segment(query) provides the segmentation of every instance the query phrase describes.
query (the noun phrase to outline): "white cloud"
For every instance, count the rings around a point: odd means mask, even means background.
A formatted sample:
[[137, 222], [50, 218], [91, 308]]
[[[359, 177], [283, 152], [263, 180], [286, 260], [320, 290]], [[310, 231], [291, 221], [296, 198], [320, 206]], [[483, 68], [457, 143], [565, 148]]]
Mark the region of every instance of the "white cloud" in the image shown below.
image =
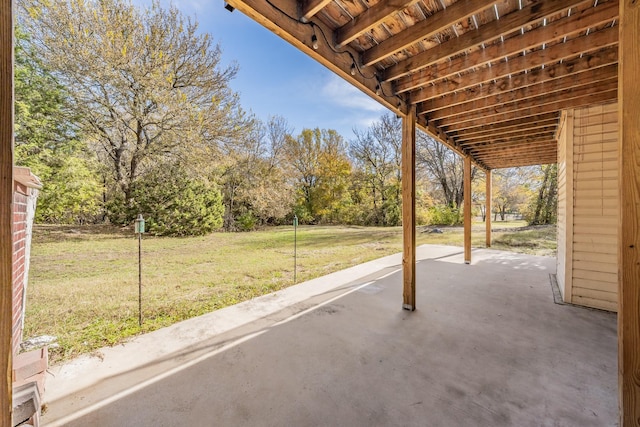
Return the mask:
[[336, 105], [356, 110], [360, 110], [379, 113], [387, 109], [386, 108], [363, 93], [360, 90], [349, 84], [336, 75], [331, 74], [325, 83], [322, 89], [322, 93], [328, 101]]

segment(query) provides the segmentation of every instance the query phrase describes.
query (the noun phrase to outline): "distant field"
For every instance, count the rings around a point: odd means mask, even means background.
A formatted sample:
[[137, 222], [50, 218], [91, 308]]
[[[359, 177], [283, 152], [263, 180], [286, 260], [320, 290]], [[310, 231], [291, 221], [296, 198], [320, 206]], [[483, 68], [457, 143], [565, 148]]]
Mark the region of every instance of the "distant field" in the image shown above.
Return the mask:
[[[182, 238], [164, 238], [145, 236], [143, 240], [143, 299], [144, 321], [142, 328], [138, 326], [138, 284], [137, 241], [131, 231], [102, 226], [79, 227], [59, 226], [36, 226], [34, 231], [26, 315], [25, 338], [46, 334], [57, 336], [60, 347], [50, 350], [52, 363], [115, 344], [130, 336], [160, 328], [179, 321], [293, 285], [293, 227], [279, 227], [248, 233], [215, 233], [204, 237]], [[401, 228], [303, 226], [298, 228], [298, 283], [364, 262], [401, 251]], [[498, 223], [494, 223], [494, 248], [543, 255], [555, 255], [555, 227], [549, 226], [520, 230], [525, 224], [521, 222]], [[458, 227], [439, 228], [440, 233], [427, 233], [420, 227], [416, 244], [462, 245], [462, 229]], [[473, 247], [484, 247], [484, 224], [474, 224]]]

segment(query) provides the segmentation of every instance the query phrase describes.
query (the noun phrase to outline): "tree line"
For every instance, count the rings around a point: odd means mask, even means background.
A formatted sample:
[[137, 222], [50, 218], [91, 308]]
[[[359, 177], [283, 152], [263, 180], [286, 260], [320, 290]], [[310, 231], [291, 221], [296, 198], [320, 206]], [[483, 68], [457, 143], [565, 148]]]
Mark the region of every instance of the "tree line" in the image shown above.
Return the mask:
[[[44, 183], [37, 212], [37, 221], [55, 223], [109, 223], [128, 226], [140, 212], [147, 218], [151, 233], [172, 235], [204, 234], [220, 228], [230, 231], [251, 230], [259, 226], [289, 223], [295, 214], [304, 224], [348, 224], [392, 226], [401, 224], [401, 121], [395, 116], [387, 113], [365, 130], [355, 130], [349, 141], [332, 129], [305, 129], [296, 134], [284, 117], [274, 115], [263, 122], [245, 110], [230, 85], [238, 66], [221, 66], [221, 49], [208, 34], [200, 34], [197, 21], [182, 15], [176, 7], [163, 8], [157, 1], [147, 8], [138, 8], [126, 0], [64, 1], [20, 0], [15, 52], [16, 128], [16, 163], [31, 167]], [[420, 224], [459, 224], [463, 197], [462, 162], [458, 156], [420, 131], [417, 138], [418, 185], [417, 204]], [[497, 173], [495, 205], [502, 217], [509, 210], [531, 211], [531, 223], [554, 222], [555, 170], [549, 166]], [[478, 183], [482, 174], [473, 170], [474, 181]]]

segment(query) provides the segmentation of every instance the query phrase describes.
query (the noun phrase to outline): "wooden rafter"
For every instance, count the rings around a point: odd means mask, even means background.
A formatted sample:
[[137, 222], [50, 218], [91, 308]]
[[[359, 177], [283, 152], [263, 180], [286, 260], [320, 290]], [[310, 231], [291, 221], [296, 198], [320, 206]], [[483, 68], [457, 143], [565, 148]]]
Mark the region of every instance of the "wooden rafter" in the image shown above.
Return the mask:
[[499, 169], [515, 167], [531, 166], [535, 165], [552, 164], [557, 162], [557, 156], [543, 157], [538, 157], [528, 156], [524, 158], [515, 158], [504, 161], [505, 160], [486, 162], [493, 169]]
[[527, 93], [553, 91], [565, 89], [582, 84], [581, 82], [589, 81], [593, 83], [617, 76], [617, 57], [609, 57], [610, 62], [600, 61], [592, 61], [592, 56], [584, 56], [573, 61], [560, 63], [548, 67], [534, 69], [529, 72], [499, 79], [486, 85], [474, 87], [465, 91], [450, 93], [436, 99], [431, 99], [422, 103], [421, 107], [426, 111], [432, 111], [452, 107], [481, 99], [492, 97], [511, 92], [513, 96], [527, 96], [523, 92], [515, 92], [520, 89], [527, 88]]
[[392, 0], [390, 1], [382, 1], [368, 9], [363, 13], [359, 15], [353, 20], [336, 30], [336, 47], [340, 48], [346, 45], [367, 31], [383, 22], [388, 16], [404, 9], [420, 0]]
[[568, 8], [580, 3], [585, 0], [546, 0], [548, 1], [535, 3], [506, 15], [499, 20], [489, 22], [477, 29], [468, 31], [459, 37], [453, 38], [433, 48], [409, 58], [385, 70], [383, 80], [387, 81], [394, 80], [411, 73], [434, 64], [444, 59], [466, 51], [471, 48], [491, 41], [519, 29], [523, 26], [535, 23], [552, 14]]
[[309, 0], [304, 2], [301, 8], [300, 20], [303, 22], [307, 22], [333, 0]]
[[498, 133], [496, 132], [466, 137], [459, 137], [455, 140], [463, 147], [471, 144], [475, 144], [481, 142], [504, 138], [513, 138], [524, 137], [541, 134], [555, 134], [557, 127], [557, 123], [553, 122], [547, 124], [547, 126], [536, 128], [515, 129], [510, 131], [505, 131]]
[[403, 49], [421, 40], [427, 39], [447, 28], [489, 7], [486, 0], [472, 0], [457, 2], [450, 7], [436, 13], [428, 19], [424, 20], [379, 44], [366, 51], [363, 55], [363, 63], [366, 65], [371, 65], [384, 59], [398, 51]]
[[612, 65], [588, 71], [578, 74], [550, 80], [534, 85], [521, 87], [519, 89], [485, 97], [474, 98], [470, 101], [452, 106], [441, 108], [435, 111], [427, 109], [433, 104], [425, 103], [421, 104], [421, 113], [428, 112], [431, 119], [439, 119], [464, 114], [471, 118], [471, 112], [482, 111], [488, 109], [497, 112], [509, 107], [513, 112], [520, 108], [528, 107], [527, 100], [539, 105], [552, 101], [559, 96], [563, 96], [569, 92], [578, 96], [582, 94], [581, 88], [588, 88], [592, 90], [594, 86], [601, 86], [597, 83], [603, 83], [602, 87], [608, 87], [607, 82], [613, 81], [614, 87], [617, 79], [617, 63]]
[[438, 121], [441, 126], [455, 126], [460, 129], [483, 122], [491, 121], [495, 123], [511, 120], [522, 117], [533, 116], [571, 108], [607, 102], [617, 99], [617, 84], [614, 80], [603, 82], [599, 85], [583, 87], [578, 90], [571, 90], [534, 100], [530, 100], [520, 104], [513, 103], [503, 106], [496, 106], [493, 111], [475, 111], [467, 115], [463, 114]]
[[[328, 46], [318, 33], [324, 33], [330, 41], [334, 30], [317, 19], [312, 24], [303, 23], [304, 13], [299, 21], [293, 20], [289, 17], [298, 16], [297, 4], [286, 0], [272, 0], [268, 2], [261, 0], [227, 0], [230, 5], [249, 16], [322, 64], [354, 86], [371, 96], [375, 96], [378, 101], [397, 114], [405, 115], [406, 105], [402, 99], [386, 92], [375, 95], [378, 82], [374, 76], [375, 70], [359, 67], [360, 72], [352, 74], [351, 70], [355, 64], [353, 59], [359, 56], [358, 51], [347, 46], [337, 53], [332, 46]], [[319, 40], [318, 49], [314, 49], [312, 43], [312, 36], [315, 32]], [[308, 4], [322, 3], [322, 8], [326, 3], [313, 0]]]
[[[520, 9], [518, 2], [508, 1], [497, 5], [498, 15], [494, 14], [494, 2], [487, 0], [449, 0], [445, 3], [434, 4], [412, 0], [393, 0], [364, 3], [334, 2], [323, 0], [228, 0], [231, 4], [278, 34], [399, 115], [406, 115], [409, 103], [417, 106], [416, 126], [463, 156], [470, 155], [473, 163], [486, 171], [493, 166], [483, 162], [483, 154], [507, 142], [512, 143], [525, 136], [539, 140], [555, 137], [560, 110], [603, 100], [614, 100], [618, 94], [612, 89], [618, 57], [617, 17], [618, 9], [615, 0], [595, 3], [590, 0], [546, 0], [527, 3]], [[311, 38], [314, 33], [319, 40], [317, 51], [312, 48]]]
[[562, 40], [568, 36], [573, 36], [594, 27], [609, 23], [617, 18], [617, 8], [615, 4], [606, 3], [595, 8], [591, 8], [553, 22], [546, 26], [541, 26], [525, 33], [520, 36], [508, 38], [504, 42], [493, 44], [457, 58], [437, 64], [396, 81], [394, 85], [395, 92], [402, 93], [429, 84], [433, 81], [453, 77], [460, 73], [464, 73], [478, 68], [506, 57], [510, 57], [521, 52], [530, 50], [543, 44]]
[[544, 141], [555, 140], [555, 131], [551, 131], [543, 133], [530, 134], [525, 137], [516, 137], [499, 135], [495, 138], [461, 143], [461, 147], [468, 151], [478, 151], [476, 150], [484, 151], [501, 150], [505, 147], [510, 146], [514, 147], [519, 146], [523, 147], [528, 144], [536, 143], [538, 141]]
[[[578, 66], [589, 66], [590, 68], [613, 63], [617, 61], [617, 48], [611, 47], [617, 43], [617, 28], [606, 29], [592, 35], [570, 40], [563, 44], [559, 44], [543, 50], [536, 51], [528, 55], [517, 57], [509, 61], [501, 62], [491, 67], [485, 67], [475, 73], [468, 74], [463, 78], [444, 81], [430, 87], [426, 87], [411, 94], [411, 102], [415, 103], [438, 97], [451, 92], [464, 90], [482, 84], [489, 83], [497, 79], [507, 78], [511, 75], [520, 73], [540, 67], [556, 64], [556, 71], [565, 67], [566, 71], [560, 74], [570, 75], [574, 59], [580, 55], [587, 56], [586, 61], [579, 61]], [[584, 71], [584, 67], [578, 70]]]
[[500, 134], [518, 130], [535, 129], [549, 125], [558, 122], [558, 113], [549, 113], [547, 114], [538, 116], [534, 121], [527, 118], [514, 120], [513, 121], [479, 126], [475, 128], [472, 128], [455, 132], [454, 138], [457, 140], [475, 136], [489, 136], [495, 134]]
[[514, 150], [510, 152], [505, 150], [499, 154], [494, 152], [495, 153], [473, 153], [486, 160], [484, 161], [489, 161], [499, 159], [509, 159], [514, 158], [518, 156], [534, 156], [536, 157], [542, 155], [556, 156], [556, 149], [555, 144], [550, 144], [550, 147], [534, 147], [523, 149]]
[[3, 379], [0, 388], [0, 426], [12, 426], [12, 374], [13, 370], [12, 359], [12, 344], [13, 258], [12, 212], [13, 190], [13, 87], [13, 21], [12, 0], [0, 0], [0, 352], [0, 367]]

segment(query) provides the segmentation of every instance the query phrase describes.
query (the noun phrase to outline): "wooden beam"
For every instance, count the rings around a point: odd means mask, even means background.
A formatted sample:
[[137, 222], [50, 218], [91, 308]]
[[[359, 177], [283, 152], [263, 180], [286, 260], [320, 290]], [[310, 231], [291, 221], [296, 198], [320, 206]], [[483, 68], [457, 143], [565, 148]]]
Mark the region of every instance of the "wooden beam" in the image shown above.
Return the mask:
[[463, 162], [463, 190], [464, 206], [463, 210], [464, 218], [464, 260], [466, 264], [471, 264], [471, 201], [472, 197], [471, 190], [471, 156], [465, 156]]
[[[588, 55], [571, 61], [555, 64], [544, 68], [540, 68], [502, 78], [484, 85], [475, 86], [466, 90], [447, 94], [441, 97], [425, 100], [422, 105], [425, 110], [433, 111], [465, 104], [472, 101], [496, 97], [502, 94], [517, 93], [526, 89], [527, 93], [559, 90], [578, 85], [586, 81], [594, 82], [617, 76], [617, 58], [612, 58], [610, 62], [600, 61], [593, 63]], [[418, 101], [419, 97], [411, 95], [412, 104]]]
[[533, 24], [552, 14], [569, 8], [578, 3], [584, 2], [584, 0], [548, 0], [544, 2], [537, 2], [503, 16], [498, 20], [492, 21], [477, 29], [471, 30], [457, 37], [452, 38], [443, 43], [391, 66], [384, 72], [384, 81], [394, 80], [434, 64], [442, 60], [464, 52], [469, 49], [508, 34], [524, 26]]
[[[460, 78], [455, 77], [431, 86], [424, 87], [416, 93], [412, 93], [412, 102], [419, 102], [441, 96], [449, 93], [466, 89], [482, 84], [486, 84], [496, 79], [504, 78], [510, 75], [522, 73], [539, 67], [553, 65], [560, 61], [569, 63], [557, 65], [558, 69], [563, 67], [568, 68], [564, 74], [569, 74], [574, 71], [570, 60], [582, 54], [588, 58], [584, 61], [579, 61], [579, 66], [588, 65], [592, 68], [617, 62], [618, 56], [617, 42], [618, 38], [617, 28], [609, 28], [589, 35], [570, 40], [562, 44], [557, 44], [542, 50], [538, 50], [527, 55], [500, 62], [490, 67], [481, 68], [476, 72], [467, 74]], [[608, 47], [609, 49], [599, 50]]]
[[499, 167], [510, 167], [517, 166], [512, 163], [517, 163], [519, 164], [524, 161], [529, 162], [526, 164], [538, 164], [557, 163], [557, 153], [553, 153], [551, 150], [546, 152], [534, 153], [525, 153], [521, 154], [515, 153], [509, 156], [491, 157], [478, 156], [487, 164], [492, 165], [491, 167], [496, 168], [495, 164], [498, 163], [508, 165]]
[[490, 156], [492, 155], [484, 156], [478, 156], [488, 163], [501, 160], [508, 161], [519, 159], [529, 159], [538, 158], [553, 159], [554, 163], [557, 159], [557, 154], [550, 150], [533, 153], [512, 153], [511, 155], [497, 156]]
[[492, 187], [491, 182], [492, 178], [492, 174], [491, 170], [485, 172], [486, 189], [485, 204], [485, 238], [487, 248], [491, 247], [491, 225], [492, 195]]
[[439, 123], [440, 126], [454, 126], [461, 129], [481, 123], [501, 122], [511, 120], [522, 117], [527, 117], [554, 112], [570, 108], [578, 108], [586, 105], [597, 104], [616, 100], [618, 96], [618, 89], [611, 87], [613, 81], [602, 87], [594, 87], [581, 89], [578, 96], [578, 91], [574, 91], [561, 95], [554, 96], [553, 99], [541, 100], [539, 104], [530, 101], [523, 103], [524, 105], [509, 104], [511, 109], [500, 108], [501, 112], [474, 112], [467, 115], [462, 114], [458, 116], [446, 118]]
[[368, 9], [343, 26], [336, 30], [336, 48], [341, 48], [357, 38], [362, 34], [374, 27], [380, 24], [393, 13], [401, 11], [420, 0], [390, 0], [388, 1], [381, 1]]
[[538, 94], [529, 98], [505, 100], [505, 102], [499, 103], [490, 103], [487, 105], [482, 101], [466, 104], [467, 109], [456, 107], [451, 110], [441, 110], [428, 114], [429, 119], [437, 122], [441, 121], [449, 124], [463, 122], [480, 118], [485, 118], [507, 112], [516, 112], [522, 110], [527, 110], [532, 107], [543, 106], [549, 104], [555, 104], [559, 102], [612, 90], [617, 90], [617, 78], [613, 77], [605, 81], [600, 81], [593, 84], [587, 83], [577, 87], [573, 87], [556, 92]]
[[510, 165], [511, 167], [513, 162], [530, 161], [532, 162], [528, 164], [532, 164], [557, 163], [557, 153], [549, 152], [544, 153], [534, 154], [529, 153], [519, 154], [514, 154], [510, 156], [504, 156], [481, 158], [488, 164], [493, 164], [496, 162], [501, 162]]
[[555, 140], [555, 132], [551, 132], [546, 135], [534, 135], [525, 137], [515, 138], [494, 139], [482, 141], [478, 141], [473, 144], [467, 144], [462, 147], [466, 150], [475, 150], [494, 149], [498, 147], [501, 150], [512, 148], [516, 148], [518, 146], [537, 146], [545, 143], [552, 144]]
[[550, 164], [557, 163], [557, 158], [539, 158], [527, 157], [529, 158], [506, 160], [498, 160], [486, 163], [493, 169], [499, 169], [515, 167], [529, 166], [545, 164]]
[[484, 153], [506, 154], [518, 151], [520, 152], [529, 150], [530, 151], [545, 149], [552, 150], [556, 149], [556, 140], [551, 138], [534, 140], [524, 142], [513, 142], [493, 143], [489, 142], [481, 146], [469, 147], [469, 151], [479, 154]]
[[307, 22], [315, 15], [333, 0], [309, 0], [304, 3], [300, 15], [300, 20], [305, 23]]
[[0, 426], [12, 426], [12, 288], [13, 276], [12, 267], [13, 248], [12, 225], [13, 179], [13, 105], [14, 101], [13, 86], [13, 0], [0, 0], [0, 363], [3, 379], [0, 388], [0, 406], [5, 409], [0, 410]]
[[640, 119], [640, 87], [638, 80], [640, 65], [640, 2], [636, 0], [620, 0], [620, 39], [619, 96], [619, 198], [621, 205], [618, 230], [619, 244], [619, 294], [618, 329], [620, 420], [620, 427], [640, 426]]
[[[353, 86], [359, 89], [398, 115], [406, 114], [407, 109], [406, 102], [387, 91], [376, 96], [377, 78], [365, 78], [376, 73], [374, 69], [362, 68], [362, 74], [357, 72], [352, 76], [351, 71], [353, 63], [352, 57], [357, 59], [361, 53], [347, 46], [339, 53], [335, 52], [333, 46], [327, 45], [322, 37], [318, 35], [318, 49], [313, 49], [311, 38], [315, 31], [311, 25], [289, 19], [279, 11], [276, 7], [290, 16], [297, 16], [297, 4], [288, 0], [271, 0], [267, 2], [260, 0], [226, 0], [230, 5], [265, 27], [291, 44], [297, 49], [311, 57], [345, 80]], [[315, 20], [313, 25], [317, 34], [320, 30], [328, 35], [334, 34], [332, 29], [321, 21]]]
[[371, 65], [382, 60], [407, 47], [422, 40], [428, 39], [447, 28], [491, 6], [486, 0], [469, 0], [465, 1], [459, 1], [410, 27], [391, 37], [366, 51], [363, 55], [363, 63], [366, 65]]
[[548, 159], [553, 159], [554, 164], [558, 157], [558, 153], [550, 149], [546, 150], [532, 151], [514, 151], [510, 153], [506, 153], [498, 155], [495, 155], [491, 153], [481, 154], [475, 154], [478, 158], [483, 160], [486, 163], [490, 163], [497, 160], [504, 160], [508, 161], [518, 159], [537, 159], [541, 158]]
[[517, 125], [508, 125], [506, 126], [499, 124], [495, 126], [490, 125], [486, 126], [486, 129], [479, 129], [464, 131], [459, 133], [454, 136], [454, 139], [460, 143], [467, 141], [482, 139], [487, 140], [492, 139], [495, 135], [507, 137], [514, 133], [522, 131], [528, 131], [535, 132], [540, 129], [556, 127], [557, 128], [558, 121], [554, 114], [550, 114], [551, 119], [543, 119], [539, 121], [523, 121]]
[[466, 147], [481, 144], [495, 140], [516, 139], [524, 139], [542, 135], [554, 135], [556, 131], [556, 127], [555, 123], [550, 126], [532, 129], [516, 130], [498, 133], [498, 131], [492, 135], [481, 135], [470, 137], [464, 139], [458, 138], [457, 141], [462, 147]]
[[[548, 81], [507, 92], [480, 98], [450, 107], [444, 107], [434, 111], [429, 111], [429, 119], [436, 120], [462, 114], [467, 115], [472, 112], [476, 112], [489, 109], [495, 112], [506, 105], [524, 105], [529, 99], [536, 103], [540, 100], [552, 100], [558, 96], [563, 96], [567, 93], [577, 93], [584, 88], [591, 88], [609, 83], [617, 83], [617, 64], [611, 65]], [[430, 103], [422, 103], [421, 112], [428, 110]]]
[[540, 139], [542, 140], [524, 143], [503, 143], [489, 144], [479, 147], [470, 147], [468, 150], [470, 154], [477, 157], [495, 155], [510, 155], [514, 153], [527, 152], [537, 152], [546, 150], [551, 151], [555, 150], [556, 141], [551, 139]]
[[607, 2], [572, 15], [552, 22], [546, 26], [541, 26], [520, 36], [508, 38], [504, 42], [490, 45], [452, 60], [436, 64], [411, 75], [397, 80], [394, 86], [396, 92], [401, 93], [429, 84], [434, 81], [457, 76], [457, 74], [493, 63], [500, 58], [510, 57], [514, 55], [540, 46], [544, 43], [548, 43], [561, 40], [566, 36], [573, 36], [592, 28], [608, 23], [617, 18], [618, 10], [616, 2]]
[[558, 113], [549, 113], [537, 116], [533, 119], [527, 118], [517, 119], [512, 121], [500, 123], [483, 125], [473, 128], [459, 131], [454, 134], [454, 137], [470, 135], [482, 134], [502, 133], [500, 132], [521, 128], [519, 127], [526, 128], [529, 126], [534, 126], [540, 122], [546, 122], [555, 121], [557, 124], [559, 116]]
[[402, 128], [402, 194], [403, 258], [403, 309], [414, 311], [416, 307], [415, 294], [416, 279], [415, 274], [416, 255], [415, 240], [415, 171], [416, 117], [415, 107], [410, 109], [409, 114], [403, 117]]

